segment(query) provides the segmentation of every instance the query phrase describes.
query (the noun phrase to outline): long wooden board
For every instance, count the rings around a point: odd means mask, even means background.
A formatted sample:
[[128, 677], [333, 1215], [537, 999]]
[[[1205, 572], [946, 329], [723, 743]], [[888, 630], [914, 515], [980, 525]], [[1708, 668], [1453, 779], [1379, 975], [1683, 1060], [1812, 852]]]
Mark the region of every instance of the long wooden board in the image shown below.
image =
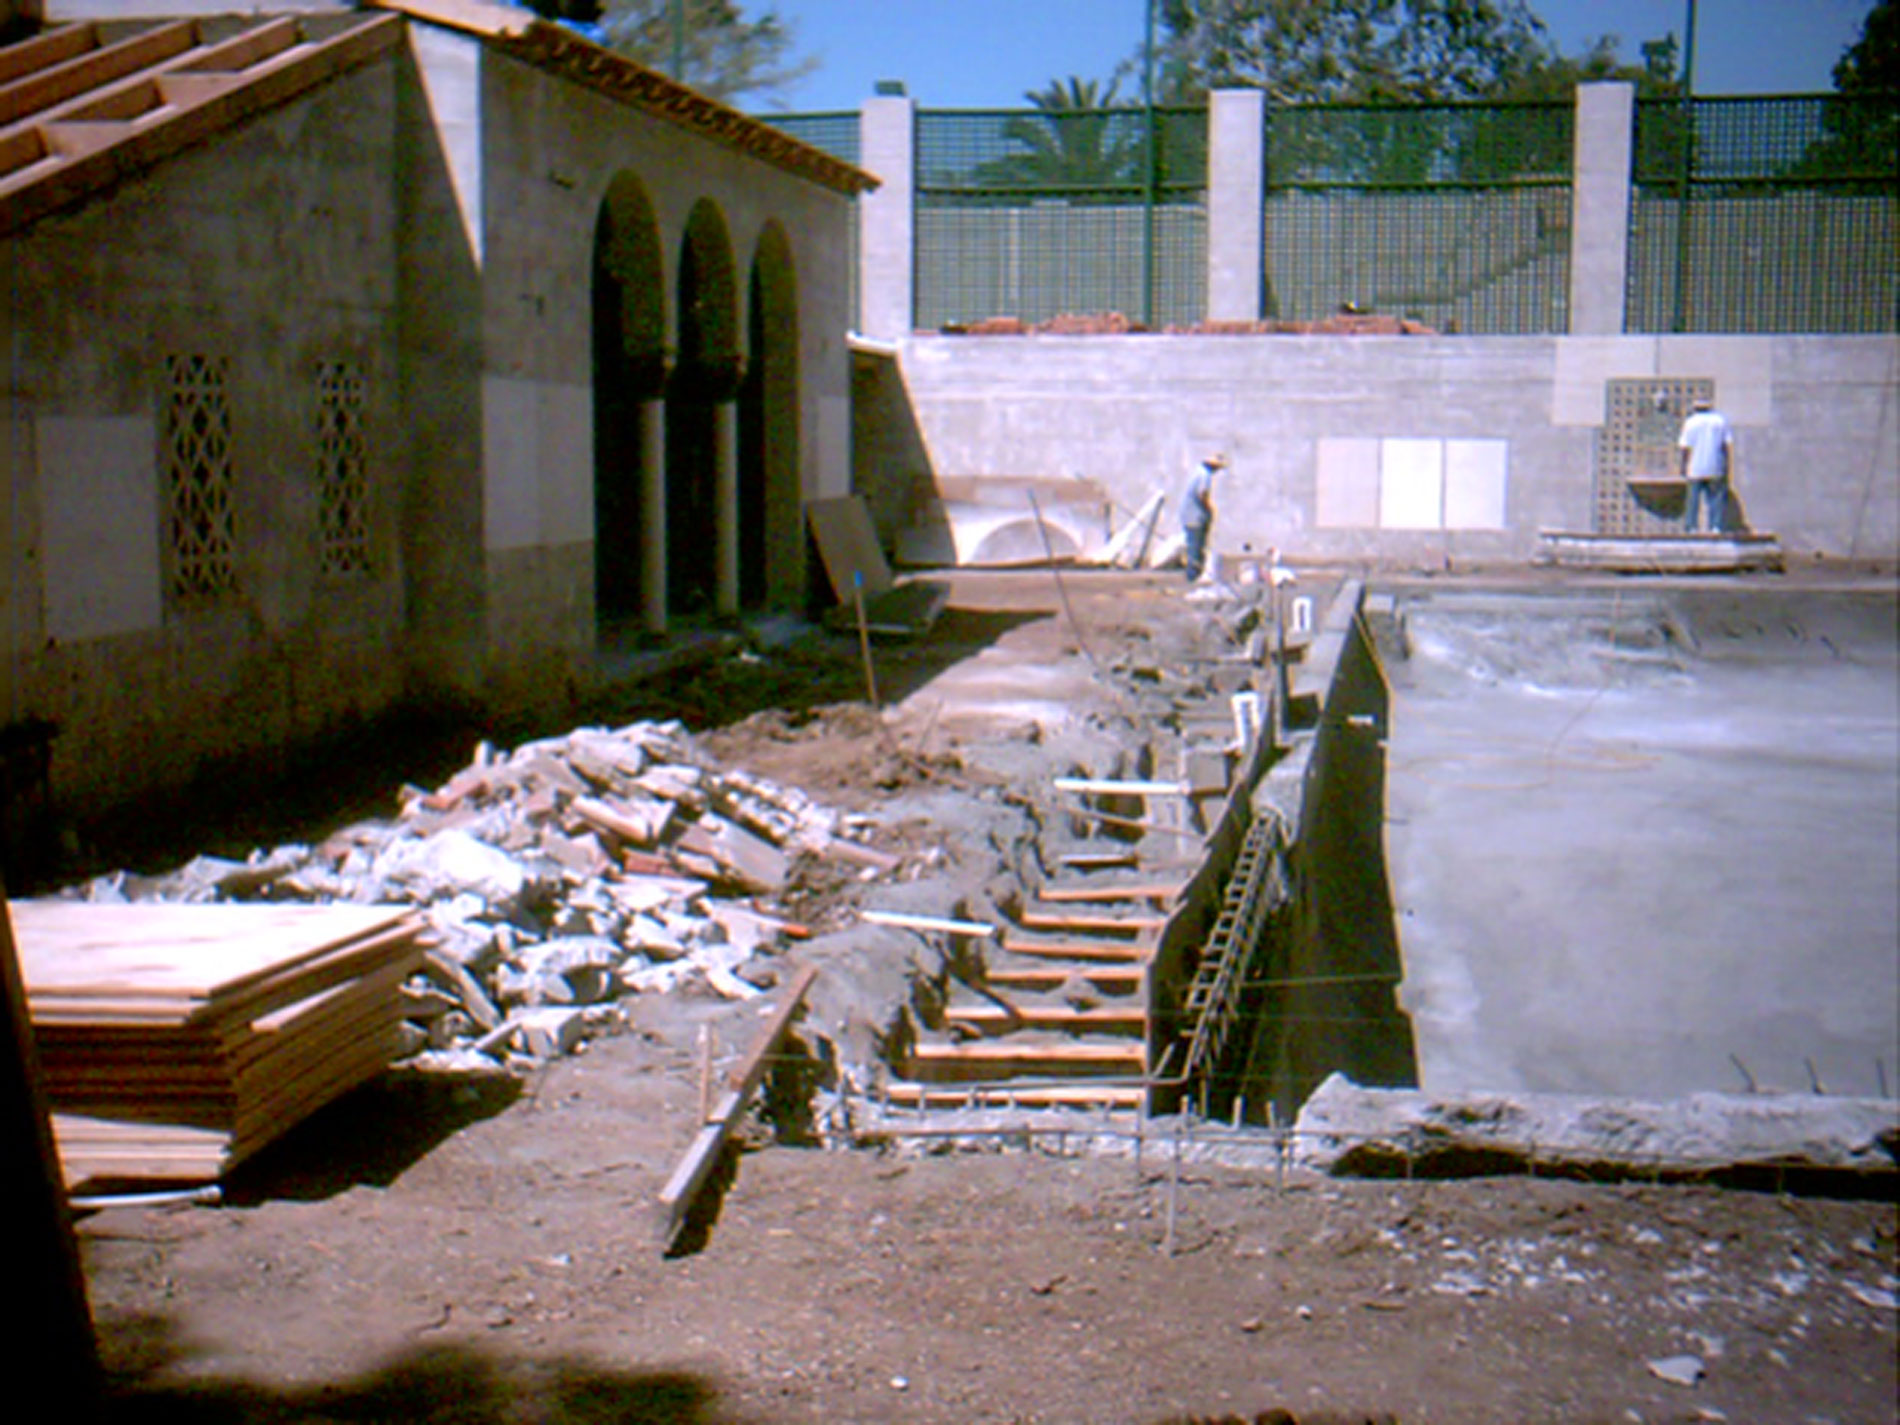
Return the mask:
[[100, 906], [77, 901], [15, 902], [30, 965], [28, 993], [68, 1184], [107, 1178], [200, 1181], [216, 1178], [326, 1104], [379, 1072], [401, 1051], [402, 983], [422, 967], [425, 924], [403, 907], [143, 904]]
[[819, 971], [815, 965], [803, 967], [763, 1026], [750, 1052], [729, 1078], [728, 1087], [660, 1192], [658, 1235], [662, 1251], [671, 1251], [677, 1241], [692, 1203], [716, 1163], [741, 1112], [763, 1078], [772, 1053], [801, 1006]]

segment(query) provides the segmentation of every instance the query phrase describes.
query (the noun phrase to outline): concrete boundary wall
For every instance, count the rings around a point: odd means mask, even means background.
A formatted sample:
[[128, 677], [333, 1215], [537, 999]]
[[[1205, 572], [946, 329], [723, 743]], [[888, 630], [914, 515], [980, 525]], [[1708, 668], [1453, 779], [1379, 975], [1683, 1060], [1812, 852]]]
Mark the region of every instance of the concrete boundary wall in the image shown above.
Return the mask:
[[1412, 1027], [1395, 998], [1403, 970], [1384, 857], [1384, 741], [1390, 698], [1377, 652], [1362, 617], [1363, 583], [1349, 579], [1333, 599], [1294, 673], [1294, 704], [1318, 706], [1312, 726], [1285, 733], [1286, 750], [1253, 787], [1254, 815], [1278, 815], [1287, 825], [1293, 901], [1272, 922], [1267, 943], [1256, 958], [1252, 978], [1283, 987], [1259, 994], [1249, 1005], [1253, 1036], [1240, 1090], [1251, 1104], [1271, 1104], [1288, 1122], [1312, 1089], [1335, 1071], [1363, 1085], [1410, 1087], [1418, 1081]]
[[1597, 450], [1605, 430], [1611, 381], [1639, 377], [1707, 377], [1737, 430], [1740, 487], [1752, 530], [1777, 535], [1791, 555], [1891, 562], [1900, 552], [1900, 437], [1896, 415], [1900, 336], [1458, 337], [1163, 335], [978, 337], [917, 335], [896, 343], [902, 402], [884, 397], [858, 413], [857, 447], [880, 457], [858, 463], [858, 481], [873, 509], [901, 511], [943, 479], [1075, 477], [1101, 484], [1125, 518], [1156, 490], [1166, 492], [1170, 527], [1180, 492], [1200, 453], [1221, 448], [1233, 462], [1220, 487], [1214, 550], [1424, 567], [1520, 562], [1537, 555], [1542, 530], [1593, 531]]

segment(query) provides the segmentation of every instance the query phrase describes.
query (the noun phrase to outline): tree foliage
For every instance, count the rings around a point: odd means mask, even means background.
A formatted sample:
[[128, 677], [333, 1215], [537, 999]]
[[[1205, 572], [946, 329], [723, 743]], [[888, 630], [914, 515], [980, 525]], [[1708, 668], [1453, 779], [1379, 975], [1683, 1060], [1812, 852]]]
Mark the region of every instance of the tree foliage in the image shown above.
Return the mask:
[[1140, 182], [1144, 147], [1141, 129], [1128, 108], [1116, 109], [1118, 84], [1112, 80], [1105, 88], [1096, 81], [1070, 76], [1023, 95], [1037, 113], [1011, 116], [1003, 125], [1002, 134], [1015, 150], [978, 167], [973, 177], [983, 186], [1085, 189]]
[[[673, 76], [701, 92], [730, 103], [773, 99], [816, 67], [816, 57], [794, 58], [795, 29], [768, 3], [752, 18], [734, 0], [606, 0], [599, 23], [604, 44], [622, 54]], [[681, 72], [675, 74], [676, 51]]]
[[1646, 97], [1676, 91], [1679, 51], [1673, 35], [1642, 44], [1640, 63], [1625, 62], [1617, 35], [1595, 37], [1578, 55], [1564, 56], [1549, 41], [1545, 27], [1524, 0], [1162, 0], [1162, 34], [1157, 43], [1158, 95], [1162, 102], [1198, 102], [1215, 87], [1258, 87], [1278, 102], [1379, 102], [1567, 98], [1575, 83], [1622, 79], [1635, 83]]
[[1900, 91], [1900, 7], [1892, 0], [1879, 0], [1872, 7], [1864, 23], [1861, 36], [1845, 53], [1831, 73], [1836, 89], [1843, 94], [1869, 93], [1892, 94]]
[[1542, 55], [1543, 27], [1522, 0], [1162, 0], [1163, 37], [1158, 46], [1161, 92], [1173, 102], [1192, 102], [1214, 87], [1259, 87], [1278, 102], [1323, 101], [1353, 102], [1479, 98], [1496, 92], [1535, 66]]
[[1879, 0], [1869, 12], [1858, 40], [1847, 50], [1831, 72], [1837, 92], [1822, 115], [1823, 137], [1805, 153], [1799, 169], [1801, 176], [1868, 178], [1881, 187], [1890, 186], [1900, 165], [1900, 7], [1895, 0]]

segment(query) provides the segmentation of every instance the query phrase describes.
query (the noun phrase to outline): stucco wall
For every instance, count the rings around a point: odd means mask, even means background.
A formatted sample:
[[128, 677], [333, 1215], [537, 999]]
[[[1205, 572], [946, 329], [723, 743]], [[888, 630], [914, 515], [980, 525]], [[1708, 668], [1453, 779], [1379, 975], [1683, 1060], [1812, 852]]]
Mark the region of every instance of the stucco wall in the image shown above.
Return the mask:
[[[192, 150], [107, 195], [0, 240], [0, 313], [12, 384], [0, 473], [7, 568], [0, 621], [6, 664], [0, 723], [32, 714], [58, 723], [53, 775], [62, 803], [74, 811], [121, 798], [129, 785], [178, 786], [208, 762], [308, 738], [342, 719], [378, 712], [400, 694], [402, 667], [388, 656], [402, 625], [402, 571], [397, 528], [401, 480], [394, 362], [396, 221], [390, 186], [397, 71], [384, 57], [233, 131], [217, 147]], [[170, 593], [163, 463], [167, 354], [197, 354], [227, 359], [235, 590], [198, 603]], [[360, 371], [369, 491], [367, 572], [320, 573], [315, 419], [319, 363], [341, 359]]]
[[[669, 345], [676, 345], [678, 273], [689, 216], [702, 199], [716, 204], [730, 241], [740, 350], [745, 353], [750, 277], [767, 225], [777, 225], [789, 243], [797, 286], [797, 463], [804, 499], [849, 489], [848, 199], [647, 114], [492, 53], [483, 69], [483, 301], [487, 588], [492, 646], [513, 665], [495, 668], [503, 684], [542, 679], [550, 661], [584, 655], [592, 644], [594, 500], [591, 298], [595, 229], [608, 186], [619, 173], [635, 176], [649, 196], [662, 249]], [[778, 552], [789, 569], [772, 592], [781, 605], [803, 592], [803, 535]], [[708, 559], [710, 550], [673, 550], [669, 558]], [[796, 531], [800, 515], [791, 509], [778, 522]], [[520, 553], [537, 549], [529, 580]]]
[[[849, 489], [848, 197], [501, 53], [470, 34], [412, 22], [400, 47], [90, 200], [0, 239], [0, 347], [9, 354], [9, 397], [0, 431], [0, 727], [35, 717], [59, 724], [52, 779], [61, 810], [83, 817], [231, 763], [260, 761], [407, 704], [557, 712], [591, 683], [596, 638], [592, 290], [596, 226], [609, 182], [632, 173], [650, 197], [663, 261], [669, 344], [687, 216], [701, 199], [716, 203], [730, 242], [740, 349], [745, 350], [752, 262], [768, 234], [777, 314], [796, 306], [795, 372], [775, 365], [770, 399], [795, 408], [768, 443], [774, 472], [795, 465], [791, 488], [770, 488], [775, 603], [803, 596], [805, 549], [800, 500]], [[228, 361], [235, 576], [231, 592], [193, 600], [173, 591], [165, 471], [168, 353]], [[360, 371], [371, 546], [366, 573], [322, 573], [316, 379], [319, 363], [342, 359]]]
[[1753, 529], [1778, 535], [1790, 552], [1891, 560], [1900, 548], [1900, 460], [1894, 400], [1900, 341], [1893, 337], [1356, 337], [1142, 335], [1107, 337], [910, 337], [898, 342], [905, 393], [936, 477], [1070, 475], [1098, 480], [1128, 512], [1159, 487], [1174, 501], [1198, 455], [1213, 448], [1228, 452], [1214, 546], [1225, 553], [1278, 547], [1291, 556], [1426, 564], [1522, 560], [1536, 553], [1540, 529], [1591, 530], [1594, 457], [1610, 378], [1650, 376], [1708, 376], [1738, 432], [1741, 489]]

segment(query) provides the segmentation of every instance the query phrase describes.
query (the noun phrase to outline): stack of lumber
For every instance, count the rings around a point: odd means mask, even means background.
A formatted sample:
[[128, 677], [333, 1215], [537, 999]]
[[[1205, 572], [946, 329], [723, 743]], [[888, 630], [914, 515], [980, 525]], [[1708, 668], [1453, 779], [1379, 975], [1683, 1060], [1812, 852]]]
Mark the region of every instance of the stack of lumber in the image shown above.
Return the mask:
[[401, 1053], [404, 979], [421, 968], [424, 923], [392, 906], [158, 903], [106, 905], [64, 900], [12, 901], [11, 913], [47, 1100], [68, 1186], [91, 1181], [211, 1181], [349, 1089], [373, 1076]]

